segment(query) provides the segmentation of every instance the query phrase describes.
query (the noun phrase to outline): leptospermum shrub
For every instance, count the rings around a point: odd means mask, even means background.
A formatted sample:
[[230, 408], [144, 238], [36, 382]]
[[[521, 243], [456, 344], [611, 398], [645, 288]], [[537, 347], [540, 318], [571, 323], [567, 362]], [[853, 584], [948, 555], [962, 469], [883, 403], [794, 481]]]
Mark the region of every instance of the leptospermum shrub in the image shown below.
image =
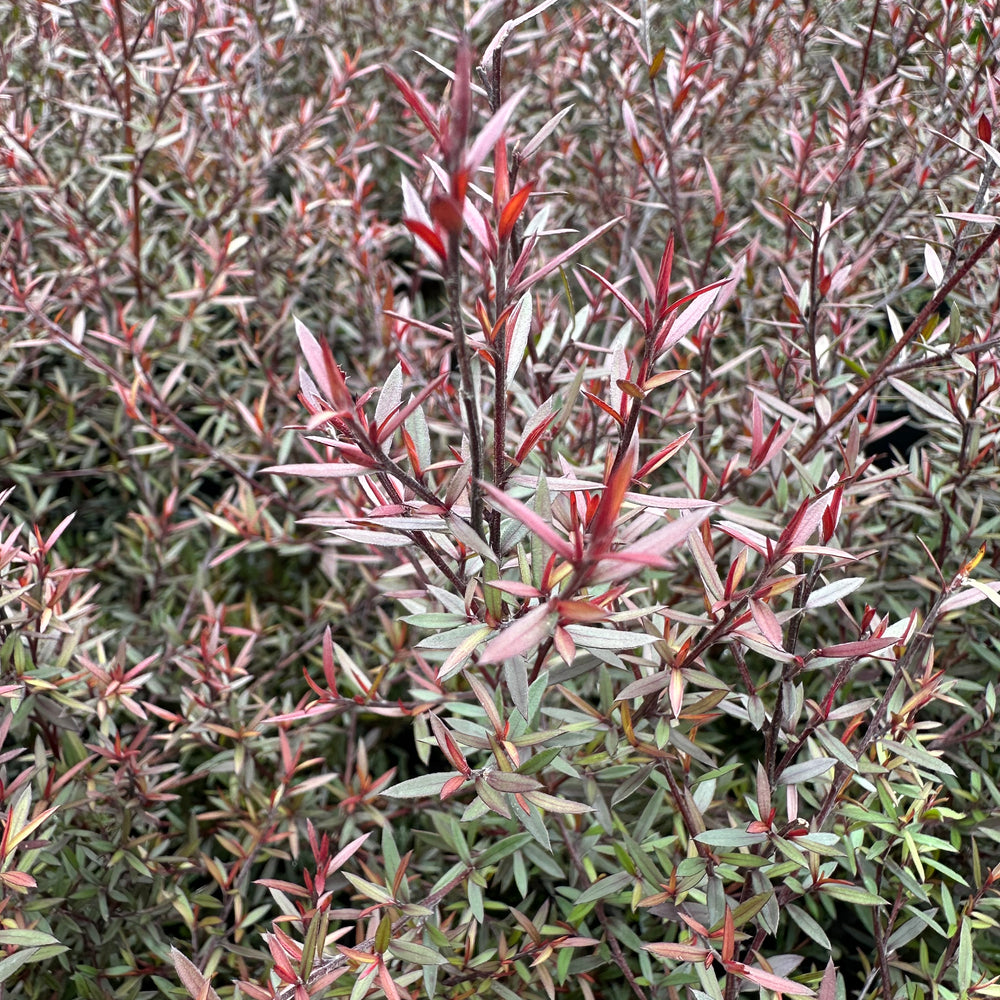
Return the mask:
[[[481, 4], [460, 29], [434, 12], [367, 5], [182, 3], [5, 7], [3, 144], [4, 524], [0, 531], [0, 693], [3, 697], [0, 979], [14, 996], [476, 997], [998, 996], [995, 750], [997, 416], [995, 168], [992, 5], [829, 5], [722, 3], [713, 8]], [[904, 423], [921, 439], [906, 455], [894, 449]]]

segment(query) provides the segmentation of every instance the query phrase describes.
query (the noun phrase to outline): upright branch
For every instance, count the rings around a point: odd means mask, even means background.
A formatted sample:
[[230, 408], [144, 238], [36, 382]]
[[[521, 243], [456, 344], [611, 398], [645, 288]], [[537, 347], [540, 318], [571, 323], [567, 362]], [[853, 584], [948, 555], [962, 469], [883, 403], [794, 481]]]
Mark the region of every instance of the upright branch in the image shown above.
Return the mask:
[[449, 121], [441, 136], [441, 145], [450, 186], [448, 193], [434, 197], [430, 206], [430, 215], [448, 235], [445, 265], [445, 282], [450, 318], [460, 373], [460, 394], [467, 424], [471, 470], [469, 489], [471, 522], [475, 532], [485, 539], [482, 498], [480, 484], [483, 477], [482, 434], [472, 370], [471, 358], [461, 313], [461, 237], [463, 229], [463, 212], [469, 173], [465, 160], [465, 148], [468, 136], [471, 111], [471, 45], [467, 36], [463, 34], [457, 52]]

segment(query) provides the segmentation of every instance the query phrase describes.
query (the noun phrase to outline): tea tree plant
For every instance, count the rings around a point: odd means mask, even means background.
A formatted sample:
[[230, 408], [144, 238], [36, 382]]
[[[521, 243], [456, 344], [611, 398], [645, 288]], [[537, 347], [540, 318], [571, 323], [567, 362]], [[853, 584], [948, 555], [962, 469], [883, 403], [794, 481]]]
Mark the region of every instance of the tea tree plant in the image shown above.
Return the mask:
[[[995, 746], [996, 484], [995, 176], [992, 5], [811, 4], [478, 4], [459, 21], [415, 5], [180, 3], [0, 7], [4, 110], [0, 167], [4, 528], [0, 530], [0, 691], [3, 695], [0, 981], [16, 996], [471, 997], [991, 997], [999, 992]], [[918, 431], [910, 453], [873, 461], [893, 431], [889, 410]]]

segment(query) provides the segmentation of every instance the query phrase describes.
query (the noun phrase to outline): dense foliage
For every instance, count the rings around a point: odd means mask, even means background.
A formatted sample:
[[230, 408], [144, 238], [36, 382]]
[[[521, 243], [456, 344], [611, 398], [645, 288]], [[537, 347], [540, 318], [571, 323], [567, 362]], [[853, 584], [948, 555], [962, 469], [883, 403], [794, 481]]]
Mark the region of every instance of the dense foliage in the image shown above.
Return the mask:
[[214, 0], [0, 1], [0, 934], [0, 985], [11, 998], [292, 997], [713, 998], [759, 995], [943, 998], [1000, 996], [997, 726], [1000, 438], [996, 102], [998, 15], [993, 4], [723, 0], [669, 4], [492, 0], [459, 8], [424, 3]]

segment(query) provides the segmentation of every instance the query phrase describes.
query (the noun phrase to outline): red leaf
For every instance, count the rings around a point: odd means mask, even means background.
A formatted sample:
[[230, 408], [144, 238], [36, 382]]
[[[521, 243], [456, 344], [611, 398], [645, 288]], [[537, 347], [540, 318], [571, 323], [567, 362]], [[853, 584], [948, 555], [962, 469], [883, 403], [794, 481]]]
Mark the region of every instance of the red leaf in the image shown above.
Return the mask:
[[[671, 233], [662, 256], [658, 273], [656, 289], [656, 304], [657, 321], [661, 320], [666, 313], [668, 307], [669, 289], [674, 251], [674, 237]], [[658, 57], [662, 59], [663, 49]]]
[[623, 418], [611, 407], [594, 394], [586, 390], [582, 390], [582, 394], [615, 420], [619, 427], [623, 426]]
[[723, 939], [721, 951], [721, 955], [723, 962], [727, 962], [731, 960], [733, 955], [735, 941], [734, 937], [735, 933], [734, 923], [731, 909], [726, 905], [725, 910], [724, 918]]
[[452, 796], [466, 783], [467, 778], [462, 774], [454, 776], [446, 781], [439, 794], [439, 797], [442, 801]]
[[506, 204], [510, 197], [509, 184], [509, 171], [505, 138], [501, 136], [497, 141], [494, 148], [494, 169], [493, 202], [494, 213], [500, 213], [502, 205]]
[[420, 221], [411, 219], [404, 219], [404, 224], [408, 230], [427, 244], [430, 248], [442, 261], [447, 259], [447, 255], [443, 241], [433, 229]]
[[[431, 218], [448, 233], [453, 235], [461, 232], [463, 224], [462, 202], [450, 195], [436, 195], [431, 201], [429, 208]], [[405, 224], [411, 229], [408, 219]]]
[[498, 236], [501, 241], [509, 239], [518, 218], [523, 210], [533, 186], [529, 183], [519, 189], [509, 200], [504, 207], [498, 223]]
[[433, 116], [433, 111], [428, 102], [392, 69], [386, 66], [382, 69], [400, 92], [405, 101], [418, 116], [436, 142], [440, 142], [440, 132]]
[[428, 719], [436, 741], [442, 751], [462, 777], [467, 778], [471, 775], [471, 770], [462, 752], [442, 721], [432, 712], [428, 714]]
[[608, 549], [614, 533], [614, 527], [620, 512], [625, 495], [631, 483], [638, 449], [637, 439], [634, 435], [625, 452], [610, 472], [596, 512], [590, 523], [590, 553], [599, 557]]
[[692, 435], [694, 431], [689, 431], [659, 451], [648, 460], [643, 465], [635, 474], [634, 479], [640, 480], [653, 471], [666, 461], [682, 447]]
[[981, 114], [977, 127], [978, 138], [987, 143], [990, 143], [992, 138], [992, 126], [985, 114]]

